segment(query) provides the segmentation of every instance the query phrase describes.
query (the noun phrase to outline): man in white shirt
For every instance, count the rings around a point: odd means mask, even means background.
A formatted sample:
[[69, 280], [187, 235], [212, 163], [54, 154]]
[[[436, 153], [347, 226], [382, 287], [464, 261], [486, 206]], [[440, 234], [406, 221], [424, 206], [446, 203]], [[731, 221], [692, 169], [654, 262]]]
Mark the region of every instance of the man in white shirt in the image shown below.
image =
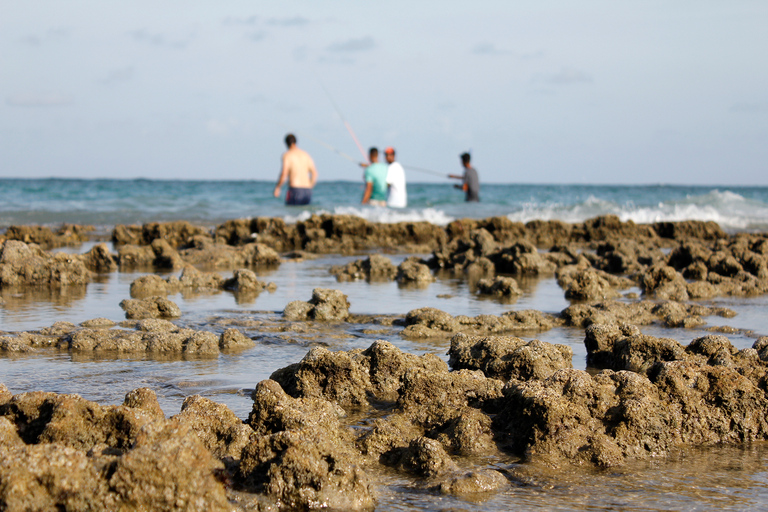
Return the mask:
[[405, 208], [407, 205], [407, 198], [405, 172], [401, 164], [395, 161], [395, 150], [391, 147], [385, 148], [385, 157], [388, 164], [387, 178], [388, 192], [387, 206], [393, 208]]

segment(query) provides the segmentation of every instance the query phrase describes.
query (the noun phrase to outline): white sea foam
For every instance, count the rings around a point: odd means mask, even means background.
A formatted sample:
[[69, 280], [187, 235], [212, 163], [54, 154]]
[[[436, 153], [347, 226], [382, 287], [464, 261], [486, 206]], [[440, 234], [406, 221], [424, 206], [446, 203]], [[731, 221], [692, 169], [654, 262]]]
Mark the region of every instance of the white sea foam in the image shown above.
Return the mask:
[[446, 225], [455, 219], [439, 209], [429, 208], [417, 209], [419, 208], [392, 209], [384, 207], [373, 207], [339, 206], [330, 211], [321, 209], [312, 212], [304, 211], [297, 215], [288, 215], [283, 218], [287, 223], [293, 223], [307, 220], [311, 215], [329, 213], [340, 215], [351, 215], [363, 218], [372, 222], [383, 223], [414, 222], [425, 221], [437, 225]]
[[768, 225], [768, 205], [760, 201], [748, 199], [734, 192], [714, 190], [706, 194], [697, 196], [690, 196], [680, 200], [660, 202], [652, 206], [638, 206], [631, 202], [620, 204], [591, 196], [581, 203], [566, 205], [559, 203], [538, 204], [526, 203], [520, 210], [507, 215], [512, 221], [527, 222], [533, 220], [560, 220], [566, 222], [581, 222], [597, 216], [611, 214], [618, 216], [623, 221], [632, 221], [636, 223], [650, 223], [666, 221], [683, 221], [687, 220], [714, 221], [725, 229], [734, 231], [765, 229]]

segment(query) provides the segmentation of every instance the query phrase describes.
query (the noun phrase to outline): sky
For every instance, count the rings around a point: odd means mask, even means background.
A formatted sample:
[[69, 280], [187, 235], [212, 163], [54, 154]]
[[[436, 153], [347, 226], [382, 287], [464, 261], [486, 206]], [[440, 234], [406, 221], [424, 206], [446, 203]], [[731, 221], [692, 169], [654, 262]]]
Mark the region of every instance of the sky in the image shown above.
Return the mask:
[[30, 177], [276, 180], [286, 132], [293, 132], [315, 161], [321, 180], [360, 180], [362, 155], [345, 125], [345, 120], [364, 148], [394, 146], [412, 181], [443, 182], [447, 173], [461, 173], [459, 154], [469, 150], [483, 183], [538, 183], [768, 185], [768, 4], [765, 0], [497, 1], [326, 1], [74, 0], [0, 0], [0, 177]]

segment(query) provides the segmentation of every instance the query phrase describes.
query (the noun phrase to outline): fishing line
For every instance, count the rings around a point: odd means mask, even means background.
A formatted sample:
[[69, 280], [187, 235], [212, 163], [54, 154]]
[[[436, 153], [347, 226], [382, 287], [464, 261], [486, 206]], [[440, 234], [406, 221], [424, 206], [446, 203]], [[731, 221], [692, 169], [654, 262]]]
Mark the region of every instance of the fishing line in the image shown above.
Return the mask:
[[[340, 150], [318, 138], [311, 135], [307, 133], [293, 131], [296, 135], [303, 138], [305, 136], [311, 140], [338, 154], [344, 158], [356, 164], [359, 163], [357, 159]], [[292, 129], [288, 126], [281, 122], [274, 120], [269, 120], [272, 122], [282, 127], [290, 132]]]
[[330, 102], [333, 106], [354, 141], [365, 161], [367, 162], [367, 156], [362, 146], [356, 136], [350, 125], [346, 120], [340, 109], [333, 99], [326, 87], [324, 85], [322, 81], [318, 78], [318, 81], [326, 94]]

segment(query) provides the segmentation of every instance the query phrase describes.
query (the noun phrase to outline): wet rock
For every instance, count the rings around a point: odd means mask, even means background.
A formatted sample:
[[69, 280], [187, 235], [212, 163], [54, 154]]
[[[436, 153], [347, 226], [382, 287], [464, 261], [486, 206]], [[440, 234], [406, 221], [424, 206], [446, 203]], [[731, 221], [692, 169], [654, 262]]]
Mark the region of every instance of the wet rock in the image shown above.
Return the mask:
[[111, 254], [106, 244], [102, 243], [96, 245], [83, 255], [83, 261], [88, 269], [97, 272], [111, 272], [117, 270], [118, 266], [117, 259], [113, 254]]
[[434, 488], [442, 494], [452, 495], [467, 499], [476, 499], [478, 495], [487, 494], [499, 491], [509, 485], [507, 478], [500, 472], [490, 469], [482, 469], [465, 472], [458, 472], [451, 475]]
[[480, 335], [487, 334], [501, 334], [515, 332], [545, 331], [560, 324], [560, 320], [544, 313], [533, 310], [511, 311], [498, 316], [492, 315], [479, 315], [475, 317], [460, 316], [454, 317], [443, 311], [433, 308], [421, 308], [411, 311], [406, 315], [405, 322], [406, 326], [401, 335], [407, 338], [420, 339], [434, 337], [444, 337], [457, 332]]
[[248, 269], [238, 269], [233, 272], [233, 277], [224, 281], [222, 285], [223, 289], [231, 290], [237, 293], [244, 294], [251, 294], [256, 295], [265, 289], [273, 292], [277, 286], [273, 283], [266, 283], [258, 280], [256, 273]]
[[372, 389], [369, 373], [346, 352], [333, 352], [321, 347], [315, 347], [300, 362], [274, 372], [270, 378], [278, 382], [289, 395], [296, 397], [318, 398], [323, 397], [345, 407], [367, 405], [367, 392]]
[[557, 274], [558, 282], [565, 290], [565, 297], [569, 299], [586, 301], [591, 300], [603, 300], [616, 297], [620, 295], [617, 289], [624, 289], [634, 285], [629, 279], [618, 277], [590, 267], [584, 268], [570, 266], [559, 269]]
[[43, 286], [57, 288], [69, 285], [86, 285], [91, 279], [91, 272], [87, 269], [80, 256], [63, 253], [48, 254], [43, 251], [37, 246], [14, 240], [7, 240], [0, 244], [0, 287]]
[[30, 446], [22, 445], [5, 450], [0, 446], [0, 509], [11, 511], [20, 510], [95, 510], [107, 508], [107, 483], [100, 476], [98, 466], [90, 461], [84, 452], [65, 446], [47, 444]]
[[434, 277], [431, 272], [428, 266], [419, 262], [417, 258], [408, 258], [397, 267], [397, 271], [396, 280], [401, 283], [413, 283], [419, 285], [425, 285], [434, 281]]
[[520, 338], [497, 336], [480, 337], [457, 334], [451, 340], [449, 365], [455, 370], [465, 369], [482, 371], [487, 377], [505, 380], [516, 379], [520, 380], [545, 379], [559, 369], [572, 368], [573, 351], [570, 347], [563, 345], [553, 345], [536, 340], [526, 342]]
[[124, 507], [149, 510], [204, 510], [231, 511], [223, 485], [219, 478], [223, 466], [206, 448], [192, 428], [181, 422], [170, 420], [148, 424], [140, 431], [131, 450], [117, 460], [112, 474], [109, 479], [109, 485]]
[[106, 318], [100, 317], [97, 318], [86, 320], [80, 323], [80, 326], [87, 328], [113, 328], [116, 324], [115, 322]]
[[727, 234], [713, 221], [698, 221], [697, 220], [672, 222], [668, 221], [662, 222], [656, 222], [651, 225], [656, 233], [661, 237], [679, 240], [693, 239], [712, 240], [726, 238]]
[[156, 296], [165, 296], [176, 291], [176, 288], [166, 280], [159, 276], [154, 274], [148, 274], [139, 277], [132, 282], [130, 286], [130, 293], [131, 297], [136, 298]]
[[226, 330], [222, 333], [219, 346], [221, 350], [242, 350], [253, 347], [257, 344], [253, 340], [238, 330], [233, 328], [231, 328]]
[[355, 464], [356, 452], [353, 447], [351, 433], [341, 427], [339, 420], [345, 413], [340, 407], [322, 398], [292, 398], [285, 393], [277, 382], [269, 380], [259, 383], [253, 393], [254, 405], [248, 421], [256, 435], [243, 449], [238, 474], [241, 483], [245, 488], [265, 494], [295, 509], [304, 509], [317, 506], [354, 510], [368, 510], [374, 507], [374, 497], [367, 475]]
[[129, 244], [119, 246], [118, 251], [118, 261], [121, 268], [125, 268], [148, 267], [154, 265], [155, 254], [151, 247]]
[[602, 270], [614, 274], [630, 274], [642, 271], [647, 267], [663, 260], [665, 256], [658, 247], [655, 239], [647, 240], [623, 239], [611, 239], [598, 244], [596, 251], [599, 258], [595, 265]]
[[123, 246], [128, 244], [139, 245], [151, 245], [154, 240], [162, 240], [166, 242], [173, 248], [178, 248], [187, 244], [189, 240], [196, 236], [202, 235], [207, 236], [207, 230], [202, 227], [193, 225], [185, 221], [175, 221], [171, 222], [154, 222], [146, 223], [141, 226], [136, 226], [116, 225], [112, 234], [112, 241], [115, 246]]
[[496, 272], [504, 274], [527, 275], [533, 275], [550, 274], [554, 272], [556, 268], [554, 264], [541, 256], [535, 246], [530, 242], [526, 240], [521, 240], [511, 246], [505, 248], [491, 257], [496, 266]]
[[153, 265], [158, 268], [171, 269], [176, 269], [184, 267], [184, 262], [176, 249], [169, 244], [168, 240], [157, 238], [150, 243], [155, 256], [153, 261]]
[[497, 276], [493, 279], [482, 279], [477, 282], [477, 286], [479, 294], [492, 295], [506, 297], [515, 297], [523, 294], [514, 278], [509, 277]]
[[347, 296], [338, 290], [315, 288], [309, 303], [314, 306], [308, 315], [311, 319], [325, 321], [344, 321], [349, 315], [349, 309], [350, 305], [347, 299]]
[[203, 272], [191, 265], [185, 265], [178, 280], [179, 285], [184, 289], [193, 290], [217, 290], [222, 288], [225, 280], [218, 272]]
[[335, 266], [331, 267], [330, 273], [335, 275], [338, 281], [352, 281], [357, 280], [380, 281], [390, 281], [394, 279], [398, 270], [389, 258], [378, 254], [373, 254], [364, 259], [356, 260], [345, 265]]
[[300, 362], [276, 371], [270, 377], [278, 382], [287, 393], [294, 397], [316, 398], [322, 397], [345, 407], [353, 407], [368, 405], [369, 396], [376, 400], [393, 402], [399, 398], [405, 372], [411, 369], [419, 368], [429, 371], [447, 371], [446, 363], [432, 354], [420, 356], [404, 353], [388, 342], [380, 340], [375, 342], [365, 351], [341, 352], [332, 352], [320, 347], [312, 349]]
[[565, 463], [588, 463], [606, 467], [623, 464], [626, 456], [639, 457], [663, 453], [677, 443], [674, 426], [679, 417], [665, 405], [658, 389], [645, 377], [629, 372], [602, 372], [594, 377], [579, 370], [560, 370], [544, 381], [536, 380], [526, 382], [510, 381], [504, 389], [504, 407], [494, 421], [495, 428], [506, 434], [512, 451], [526, 456], [527, 460], [537, 460], [557, 465]]
[[180, 423], [188, 426], [195, 432], [202, 443], [216, 458], [230, 462], [239, 460], [242, 450], [250, 441], [254, 434], [253, 429], [242, 421], [227, 407], [197, 395], [186, 397], [183, 403], [180, 413], [172, 418]]
[[88, 233], [94, 230], [94, 226], [87, 226], [64, 224], [54, 231], [45, 226], [23, 225], [13, 225], [8, 227], [4, 234], [5, 239], [20, 241], [28, 244], [33, 243], [43, 248], [48, 249], [57, 247], [77, 245], [88, 240]]
[[432, 478], [456, 471], [458, 468], [456, 464], [446, 452], [442, 445], [438, 441], [424, 437], [420, 437], [411, 441], [407, 449], [403, 450], [399, 463], [401, 467], [410, 472], [426, 478]]
[[148, 388], [138, 388], [127, 393], [124, 399], [123, 405], [133, 409], [139, 409], [148, 415], [153, 420], [158, 420], [165, 419], [165, 415], [160, 406], [157, 399], [156, 393], [152, 390]]
[[131, 319], [160, 318], [177, 318], [181, 316], [181, 311], [175, 303], [163, 297], [155, 296], [144, 299], [126, 299], [120, 302], [120, 306], [126, 313], [126, 318]]
[[8, 389], [4, 384], [0, 383], [0, 406], [1, 406], [6, 403], [11, 399], [12, 395]]
[[282, 315], [289, 320], [305, 320], [310, 319], [322, 321], [343, 321], [349, 317], [349, 309], [350, 305], [345, 294], [338, 290], [315, 288], [310, 302], [297, 301], [293, 301], [287, 305]]
[[277, 251], [267, 245], [260, 243], [252, 243], [245, 246], [243, 250], [243, 253], [245, 257], [246, 264], [253, 266], [276, 266], [280, 264], [281, 260]]
[[75, 395], [59, 395], [52, 393], [33, 392], [16, 395], [0, 406], [0, 415], [14, 423], [19, 435], [27, 444], [56, 443], [85, 451], [89, 450], [96, 446], [103, 445], [122, 451], [130, 449], [139, 430], [154, 419], [152, 414], [145, 411], [124, 406], [101, 406]]
[[470, 282], [479, 280], [480, 278], [485, 277], [491, 278], [494, 277], [495, 271], [495, 266], [491, 260], [485, 257], [480, 257], [467, 265], [465, 270]]
[[639, 325], [648, 325], [660, 320], [669, 327], [692, 327], [703, 324], [701, 316], [716, 315], [730, 318], [736, 314], [727, 308], [715, 307], [706, 307], [693, 304], [685, 304], [669, 301], [658, 303], [646, 300], [633, 303], [625, 303], [613, 301], [585, 304], [577, 304], [569, 307], [562, 311], [561, 315], [567, 325], [578, 327], [587, 327], [593, 324], [612, 324], [625, 323]]
[[256, 438], [243, 449], [238, 476], [245, 489], [264, 494], [290, 510], [307, 510], [317, 508], [328, 508], [338, 510], [373, 510], [375, 506], [374, 492], [370, 480], [361, 468], [355, 464], [352, 455], [337, 446], [325, 436], [310, 429], [296, 431], [284, 431]]
[[617, 324], [612, 323], [606, 324], [593, 324], [588, 326], [585, 331], [586, 336], [584, 342], [587, 352], [587, 366], [598, 368], [611, 368], [614, 363], [614, 344], [620, 338], [640, 334], [638, 326], [622, 322]]
[[82, 329], [58, 338], [57, 346], [62, 349], [66, 349], [76, 352], [105, 352], [132, 353], [149, 352], [159, 354], [182, 354], [189, 355], [193, 354], [211, 356], [218, 354], [220, 345], [228, 346], [232, 343], [239, 346], [243, 340], [231, 340], [232, 334], [219, 336], [211, 332], [179, 328], [169, 323], [157, 322], [153, 323], [145, 322], [137, 326], [138, 330], [110, 329]]
[[283, 315], [287, 320], [296, 321], [306, 320], [309, 318], [309, 314], [314, 308], [314, 306], [308, 302], [297, 300], [288, 303], [284, 309]]
[[363, 432], [357, 440], [357, 447], [363, 455], [368, 457], [374, 461], [392, 465], [398, 463], [404, 447], [408, 446], [410, 442], [424, 435], [424, 429], [413, 423], [404, 413], [394, 413], [384, 418], [377, 418], [372, 421], [371, 428]]
[[642, 276], [641, 281], [641, 285], [646, 294], [653, 295], [661, 299], [682, 300], [688, 300], [687, 284], [683, 276], [672, 267], [662, 264], [657, 264], [647, 270]]

